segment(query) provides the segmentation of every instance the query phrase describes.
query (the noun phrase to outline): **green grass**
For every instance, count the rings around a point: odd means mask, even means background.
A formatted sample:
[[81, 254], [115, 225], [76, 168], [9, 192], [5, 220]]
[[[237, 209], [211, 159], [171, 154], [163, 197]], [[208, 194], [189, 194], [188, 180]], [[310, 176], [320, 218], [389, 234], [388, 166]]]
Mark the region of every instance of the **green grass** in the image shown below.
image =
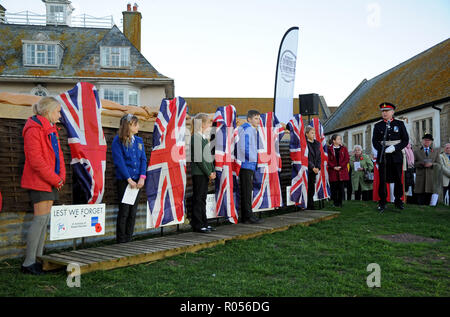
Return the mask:
[[[231, 241], [223, 245], [193, 253], [188, 253], [155, 262], [107, 271], [94, 272], [81, 276], [81, 288], [69, 288], [66, 284], [66, 275], [64, 271], [37, 276], [24, 275], [19, 272], [22, 259], [0, 261], [0, 296], [177, 296], [181, 297], [204, 296], [273, 296], [349, 296], [450, 296], [450, 268], [449, 264], [450, 250], [450, 208], [440, 205], [434, 208], [410, 205], [401, 213], [396, 213], [391, 207], [381, 216], [375, 211], [376, 205], [372, 202], [345, 202], [342, 210], [336, 209], [327, 203], [325, 210], [341, 210], [340, 217], [306, 227], [298, 226], [285, 231], [243, 241]], [[442, 240], [435, 243], [398, 243], [381, 240], [377, 235], [409, 233]], [[379, 263], [381, 270], [381, 288], [369, 288], [365, 281], [370, 272], [365, 269], [369, 263]]]

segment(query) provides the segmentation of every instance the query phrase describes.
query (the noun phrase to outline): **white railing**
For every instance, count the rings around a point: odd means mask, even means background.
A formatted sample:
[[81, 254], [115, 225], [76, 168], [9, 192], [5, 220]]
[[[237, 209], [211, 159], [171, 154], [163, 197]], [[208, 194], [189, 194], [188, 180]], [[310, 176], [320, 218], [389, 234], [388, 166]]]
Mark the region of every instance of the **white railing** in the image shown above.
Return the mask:
[[[13, 24], [38, 25], [67, 25], [66, 21], [60, 21], [55, 17], [48, 19], [46, 15], [38, 14], [28, 11], [21, 11], [23, 12], [13, 13], [6, 12], [4, 16], [0, 16], [0, 23]], [[112, 28], [114, 24], [113, 16], [98, 17], [94, 17], [86, 14], [80, 14], [82, 15], [72, 16], [70, 20], [69, 26], [74, 27], [99, 28]]]

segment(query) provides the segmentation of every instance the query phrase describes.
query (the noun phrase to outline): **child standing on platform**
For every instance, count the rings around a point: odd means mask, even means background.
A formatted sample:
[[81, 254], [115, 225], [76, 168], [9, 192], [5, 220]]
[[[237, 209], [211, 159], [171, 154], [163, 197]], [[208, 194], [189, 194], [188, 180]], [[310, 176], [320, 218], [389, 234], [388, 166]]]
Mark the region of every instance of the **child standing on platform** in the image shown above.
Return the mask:
[[119, 132], [114, 138], [112, 144], [112, 154], [115, 167], [119, 205], [119, 210], [117, 220], [116, 235], [117, 243], [123, 243], [131, 241], [134, 231], [135, 221], [139, 198], [139, 193], [136, 199], [134, 205], [123, 204], [122, 199], [128, 185], [133, 189], [140, 189], [145, 185], [147, 162], [143, 139], [135, 135], [139, 132], [139, 125], [138, 118], [130, 113], [121, 118]]
[[212, 120], [206, 113], [200, 113], [195, 116], [192, 123], [193, 127], [193, 133], [191, 139], [191, 170], [193, 186], [192, 207], [191, 225], [194, 232], [207, 233], [215, 229], [207, 224], [206, 210], [206, 201], [209, 181], [215, 179], [216, 175], [214, 168], [213, 160], [211, 155], [210, 144], [207, 136], [208, 132], [212, 125]]

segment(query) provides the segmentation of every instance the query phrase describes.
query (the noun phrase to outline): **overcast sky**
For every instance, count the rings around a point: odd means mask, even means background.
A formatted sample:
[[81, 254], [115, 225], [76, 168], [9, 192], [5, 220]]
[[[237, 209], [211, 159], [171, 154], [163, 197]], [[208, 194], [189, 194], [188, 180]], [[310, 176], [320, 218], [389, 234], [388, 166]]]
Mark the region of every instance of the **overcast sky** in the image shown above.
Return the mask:
[[[352, 0], [150, 0], [138, 1], [139, 10], [142, 14], [142, 52], [149, 62], [161, 73], [175, 80], [175, 94], [185, 97], [273, 97], [276, 62], [280, 41], [286, 30], [293, 26], [300, 28], [295, 91], [294, 95], [306, 93], [317, 93], [324, 96], [329, 106], [338, 106], [364, 78], [370, 79], [448, 38], [450, 33], [450, 0], [384, 0], [380, 1]], [[122, 29], [122, 11], [126, 10], [127, 0], [73, 0], [74, 16], [84, 13], [95, 16], [113, 15], [116, 24]], [[10, 12], [29, 10], [36, 13], [45, 13], [45, 4], [40, 0], [0, 0], [1, 4]]]

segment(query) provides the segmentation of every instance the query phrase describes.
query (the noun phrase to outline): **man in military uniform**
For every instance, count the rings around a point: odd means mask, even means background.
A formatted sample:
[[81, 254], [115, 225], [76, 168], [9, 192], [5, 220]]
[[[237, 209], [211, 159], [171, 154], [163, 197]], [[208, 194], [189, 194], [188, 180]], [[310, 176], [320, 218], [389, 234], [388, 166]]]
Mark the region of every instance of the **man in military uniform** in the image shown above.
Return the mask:
[[394, 190], [395, 202], [395, 206], [401, 210], [405, 208], [401, 198], [403, 194], [402, 175], [402, 170], [403, 156], [402, 149], [408, 145], [409, 139], [407, 131], [403, 121], [394, 119], [393, 115], [396, 107], [392, 104], [387, 102], [379, 105], [383, 119], [375, 124], [372, 139], [372, 144], [377, 152], [377, 161], [379, 168], [379, 186], [378, 191], [380, 199], [378, 207], [378, 212], [383, 212], [386, 205], [386, 182], [395, 184]]

